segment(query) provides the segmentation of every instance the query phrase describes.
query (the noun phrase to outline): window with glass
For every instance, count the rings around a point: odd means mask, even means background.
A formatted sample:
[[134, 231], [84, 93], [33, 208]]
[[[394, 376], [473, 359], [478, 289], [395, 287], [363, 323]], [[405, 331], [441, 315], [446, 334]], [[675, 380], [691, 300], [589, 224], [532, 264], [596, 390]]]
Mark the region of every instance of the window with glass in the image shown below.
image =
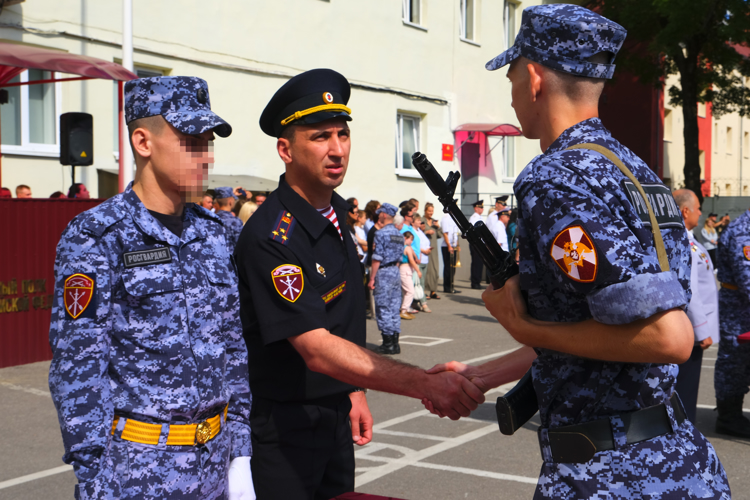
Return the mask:
[[421, 25], [421, 0], [402, 0], [402, 6], [403, 20], [408, 23], [417, 25]]
[[398, 113], [397, 118], [396, 141], [396, 168], [397, 172], [408, 171], [414, 171], [411, 159], [414, 153], [419, 150], [420, 138], [420, 124], [421, 120], [420, 116]]
[[460, 0], [461, 31], [460, 35], [462, 39], [474, 41], [475, 39], [475, 0]]
[[[13, 154], [27, 154], [47, 156], [59, 155], [57, 127], [59, 119], [59, 84], [51, 83], [23, 85], [5, 88], [9, 95], [9, 102], [0, 106], [0, 130], [3, 152]], [[42, 70], [30, 69], [13, 78], [9, 83], [22, 83], [54, 79], [56, 73]]]
[[504, 24], [506, 37], [505, 38], [506, 50], [513, 45], [517, 34], [516, 18], [517, 4], [511, 1], [507, 0], [505, 1], [504, 18]]

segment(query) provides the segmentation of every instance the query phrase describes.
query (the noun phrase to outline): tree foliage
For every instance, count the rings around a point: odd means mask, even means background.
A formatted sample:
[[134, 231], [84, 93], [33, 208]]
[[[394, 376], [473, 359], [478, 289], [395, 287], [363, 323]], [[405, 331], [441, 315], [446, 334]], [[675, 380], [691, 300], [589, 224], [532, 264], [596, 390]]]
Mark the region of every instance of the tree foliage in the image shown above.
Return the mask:
[[743, 76], [750, 76], [750, 63], [746, 56], [750, 54], [750, 5], [747, 0], [591, 0], [585, 4], [628, 29], [627, 49], [617, 57], [618, 66], [623, 67], [638, 76], [642, 82], [662, 86], [669, 75], [679, 74], [679, 84], [668, 88], [670, 104], [682, 107], [684, 120], [685, 156], [685, 187], [694, 190], [701, 200], [697, 112], [697, 102], [710, 102], [715, 116], [735, 112], [743, 116], [750, 113], [750, 89], [743, 85]]

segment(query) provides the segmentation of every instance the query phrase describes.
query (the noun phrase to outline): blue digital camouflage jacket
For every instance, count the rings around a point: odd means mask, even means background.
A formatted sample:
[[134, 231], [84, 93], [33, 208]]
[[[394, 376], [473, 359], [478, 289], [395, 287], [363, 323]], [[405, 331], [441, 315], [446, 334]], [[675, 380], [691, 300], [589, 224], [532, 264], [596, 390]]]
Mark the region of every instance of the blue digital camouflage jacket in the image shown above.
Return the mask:
[[55, 266], [55, 296], [50, 333], [53, 355], [48, 382], [58, 414], [65, 448], [64, 462], [73, 464], [79, 481], [91, 480], [100, 468], [99, 459], [109, 440], [115, 414], [149, 423], [197, 423], [220, 412], [228, 404], [227, 429], [232, 435], [232, 457], [251, 455], [249, 417], [251, 405], [246, 349], [240, 325], [237, 279], [218, 217], [192, 203], [185, 207], [187, 222], [180, 239], [152, 217], [129, 185], [125, 192], [76, 217], [65, 230], [58, 245]]

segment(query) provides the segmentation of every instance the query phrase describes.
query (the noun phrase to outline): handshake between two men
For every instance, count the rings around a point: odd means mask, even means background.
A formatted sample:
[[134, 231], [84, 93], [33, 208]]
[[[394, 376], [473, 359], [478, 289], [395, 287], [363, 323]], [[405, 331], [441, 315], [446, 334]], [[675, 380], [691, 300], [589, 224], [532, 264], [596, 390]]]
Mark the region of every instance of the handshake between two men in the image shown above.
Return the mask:
[[[527, 371], [537, 354], [529, 347], [523, 347], [503, 357], [475, 367], [453, 361], [449, 363], [437, 365], [428, 370], [393, 360], [375, 353], [337, 336], [324, 329], [316, 329], [289, 339], [296, 350], [302, 356], [310, 370], [321, 373], [355, 386], [421, 399], [426, 408], [437, 415], [455, 420], [467, 416], [485, 401], [484, 393], [490, 389], [518, 379]], [[515, 276], [500, 290], [487, 289], [482, 297], [488, 310], [506, 329], [512, 323], [519, 325], [527, 323], [526, 308]], [[352, 407], [350, 414], [353, 440], [357, 445], [364, 445], [372, 439], [373, 421], [364, 392], [354, 392], [350, 396]], [[514, 328], [513, 337], [520, 341], [521, 330]]]

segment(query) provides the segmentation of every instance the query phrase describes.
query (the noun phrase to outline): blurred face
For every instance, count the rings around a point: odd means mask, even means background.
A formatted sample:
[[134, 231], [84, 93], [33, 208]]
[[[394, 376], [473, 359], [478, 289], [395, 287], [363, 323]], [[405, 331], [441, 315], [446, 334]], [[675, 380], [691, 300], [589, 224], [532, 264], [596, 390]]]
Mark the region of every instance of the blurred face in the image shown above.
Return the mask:
[[79, 191], [77, 195], [76, 196], [77, 199], [90, 199], [90, 194], [88, 190], [85, 185], [81, 185], [80, 187], [79, 185]]
[[475, 213], [480, 214], [482, 214], [484, 209], [484, 207], [482, 206], [475, 206], [474, 209]]
[[495, 211], [498, 212], [504, 208], [505, 206], [505, 204], [501, 202], [496, 202], [495, 205]]
[[257, 195], [255, 199], [257, 200], [255, 202], [257, 206], [261, 206], [266, 199], [266, 196], [264, 195]]
[[201, 203], [201, 206], [206, 209], [210, 211], [213, 207], [213, 198], [210, 196], [203, 196]]
[[32, 198], [32, 193], [30, 189], [28, 188], [20, 188], [16, 190], [16, 197], [20, 199], [27, 198]]
[[148, 159], [152, 166], [156, 178], [163, 189], [179, 191], [185, 198], [197, 198], [204, 192], [210, 168], [212, 168], [214, 161], [213, 145], [214, 135], [211, 130], [198, 135], [190, 135], [180, 132], [170, 124], [166, 123], [156, 134], [146, 129], [136, 129], [133, 133], [133, 144], [138, 154]]
[[431, 206], [425, 209], [425, 216], [427, 219], [431, 219], [434, 213], [434, 207]]
[[317, 124], [297, 126], [294, 131], [294, 140], [290, 141], [285, 138], [280, 138], [277, 143], [277, 148], [281, 157], [287, 165], [288, 172], [293, 175], [297, 183], [305, 185], [314, 190], [331, 190], [342, 185], [347, 169], [351, 145], [350, 138], [350, 132], [347, 122], [342, 119], [331, 119]]
[[504, 213], [499, 216], [499, 220], [506, 226], [508, 225], [509, 221], [510, 218], [508, 213]]

